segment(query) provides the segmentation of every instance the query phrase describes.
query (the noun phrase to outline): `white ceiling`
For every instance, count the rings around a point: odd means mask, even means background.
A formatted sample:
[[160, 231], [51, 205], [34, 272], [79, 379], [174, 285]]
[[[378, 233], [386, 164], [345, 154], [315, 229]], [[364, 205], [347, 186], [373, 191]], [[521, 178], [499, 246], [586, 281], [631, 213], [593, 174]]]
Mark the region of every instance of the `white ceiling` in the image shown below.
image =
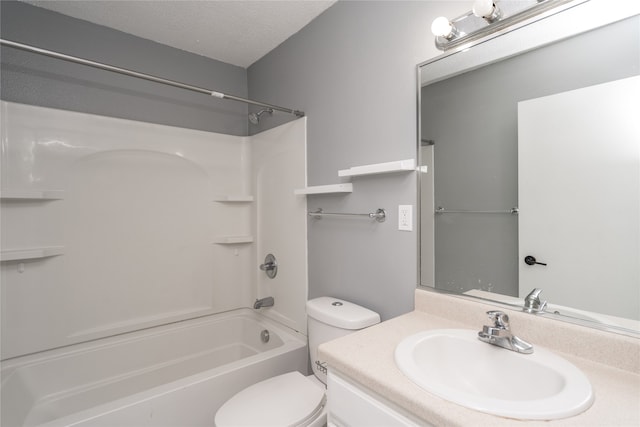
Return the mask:
[[236, 0], [232, 1], [210, 0], [192, 1], [188, 0], [24, 0], [28, 3], [41, 7], [173, 47], [246, 68], [297, 32], [337, 0], [287, 0], [283, 1], [261, 0]]

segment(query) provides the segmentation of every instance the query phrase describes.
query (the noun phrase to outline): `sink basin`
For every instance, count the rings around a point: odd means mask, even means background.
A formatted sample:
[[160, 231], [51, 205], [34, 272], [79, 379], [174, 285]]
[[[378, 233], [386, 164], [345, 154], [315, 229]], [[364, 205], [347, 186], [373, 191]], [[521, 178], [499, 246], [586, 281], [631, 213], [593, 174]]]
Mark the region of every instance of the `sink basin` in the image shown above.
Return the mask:
[[594, 399], [591, 385], [585, 375], [571, 363], [545, 349], [534, 346], [534, 354], [522, 354], [480, 341], [475, 330], [443, 329], [426, 331], [407, 337], [396, 347], [395, 360], [398, 367], [408, 378], [422, 388], [445, 399], [469, 408], [494, 415], [518, 419], [551, 420], [577, 415], [590, 407]]

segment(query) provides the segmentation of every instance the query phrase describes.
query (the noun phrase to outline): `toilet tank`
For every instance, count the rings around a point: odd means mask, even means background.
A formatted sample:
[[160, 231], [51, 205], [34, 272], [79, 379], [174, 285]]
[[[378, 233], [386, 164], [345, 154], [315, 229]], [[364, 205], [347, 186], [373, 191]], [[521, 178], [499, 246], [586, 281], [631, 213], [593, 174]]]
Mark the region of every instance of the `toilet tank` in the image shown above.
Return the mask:
[[315, 376], [326, 384], [326, 362], [317, 359], [318, 346], [323, 343], [349, 334], [381, 322], [379, 314], [366, 308], [350, 302], [330, 297], [321, 297], [307, 301], [308, 331], [309, 349], [312, 368]]

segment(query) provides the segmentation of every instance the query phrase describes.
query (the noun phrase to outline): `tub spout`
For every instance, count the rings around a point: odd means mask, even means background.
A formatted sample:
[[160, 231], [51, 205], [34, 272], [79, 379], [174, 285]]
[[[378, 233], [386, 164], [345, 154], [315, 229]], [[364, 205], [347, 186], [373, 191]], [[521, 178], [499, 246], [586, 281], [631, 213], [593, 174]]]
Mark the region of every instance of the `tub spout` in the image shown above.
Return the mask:
[[270, 307], [274, 305], [274, 298], [272, 297], [267, 297], [260, 299], [256, 299], [256, 300], [253, 307], [255, 309], [259, 309], [263, 307]]

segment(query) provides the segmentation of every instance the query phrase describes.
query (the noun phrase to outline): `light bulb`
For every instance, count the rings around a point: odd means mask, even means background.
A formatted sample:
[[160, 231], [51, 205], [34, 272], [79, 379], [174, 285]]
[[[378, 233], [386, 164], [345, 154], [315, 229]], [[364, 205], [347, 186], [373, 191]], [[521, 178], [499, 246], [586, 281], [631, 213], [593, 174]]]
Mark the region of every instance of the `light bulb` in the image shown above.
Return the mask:
[[454, 28], [450, 21], [445, 17], [437, 17], [432, 23], [431, 30], [434, 35], [438, 37], [450, 38], [454, 32]]
[[483, 17], [490, 16], [494, 11], [494, 4], [493, 0], [476, 0], [473, 5], [473, 12], [475, 16], [479, 17]]
[[495, 4], [493, 0], [475, 0], [473, 7], [473, 14], [484, 19], [490, 23], [494, 22], [498, 20], [503, 16], [499, 8]]

